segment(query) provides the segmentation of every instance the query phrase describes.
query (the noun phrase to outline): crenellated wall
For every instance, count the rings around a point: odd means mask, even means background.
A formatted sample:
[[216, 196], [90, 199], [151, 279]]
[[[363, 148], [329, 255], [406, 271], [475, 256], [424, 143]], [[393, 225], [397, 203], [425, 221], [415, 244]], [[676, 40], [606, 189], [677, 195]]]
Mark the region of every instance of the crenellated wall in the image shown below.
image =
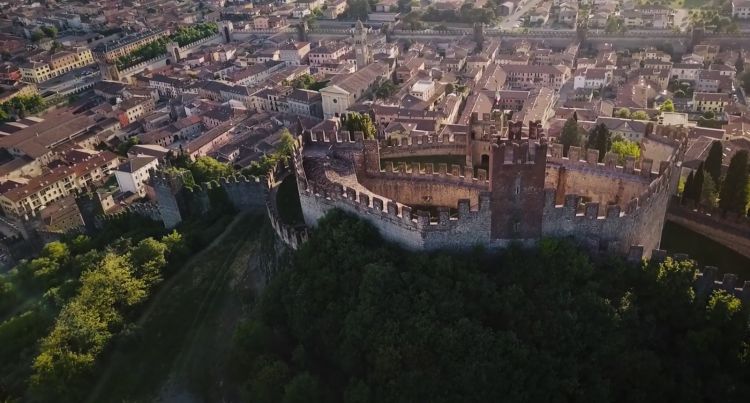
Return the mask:
[[[562, 157], [562, 144], [548, 145], [543, 137], [540, 141], [496, 139], [490, 144], [490, 172], [457, 165], [383, 162], [381, 167], [381, 152], [393, 155], [428, 155], [441, 147], [445, 150], [455, 146], [456, 139], [444, 138], [387, 146], [365, 138], [359, 133], [318, 133], [301, 142], [294, 159], [303, 211], [307, 225], [312, 227], [329, 209], [340, 208], [360, 216], [378, 228], [385, 238], [413, 249], [464, 248], [479, 244], [491, 247], [504, 247], [510, 242], [532, 243], [543, 237], [572, 237], [593, 250], [627, 253], [630, 245], [642, 245], [649, 251], [658, 248], [667, 205], [677, 185], [684, 144], [672, 140], [652, 139], [659, 142], [668, 141], [674, 152], [659, 163], [656, 172], [654, 160], [629, 158], [619, 167], [616, 154], [608, 153], [600, 164], [598, 151], [584, 151], [572, 146], [568, 157]], [[439, 217], [433, 224], [427, 212], [412, 213], [408, 206], [430, 206], [438, 208]], [[465, 209], [465, 200], [477, 201], [473, 208]], [[460, 209], [457, 217], [449, 217], [455, 205]]]
[[[750, 304], [750, 281], [746, 280], [740, 287], [739, 279], [737, 275], [730, 273], [725, 273], [720, 280], [717, 278], [718, 268], [711, 266], [705, 266], [702, 271], [699, 270], [694, 281], [694, 286], [696, 293], [696, 298], [700, 301], [706, 301], [714, 291], [718, 291], [722, 290], [741, 300], [744, 305]], [[628, 251], [627, 255], [627, 260], [632, 263], [640, 263], [644, 258], [646, 254], [643, 246], [631, 246]], [[668, 257], [667, 251], [663, 250], [655, 249], [648, 254], [652, 263], [660, 263], [665, 261]], [[682, 253], [677, 253], [670, 257], [674, 260], [681, 261], [690, 260], [689, 255]]]
[[402, 158], [415, 156], [458, 155], [465, 156], [468, 148], [468, 144], [466, 135], [456, 134], [451, 136], [445, 135], [436, 135], [432, 136], [428, 135], [413, 136], [408, 139], [404, 138], [399, 140], [395, 138], [381, 144], [380, 151], [381, 158]]

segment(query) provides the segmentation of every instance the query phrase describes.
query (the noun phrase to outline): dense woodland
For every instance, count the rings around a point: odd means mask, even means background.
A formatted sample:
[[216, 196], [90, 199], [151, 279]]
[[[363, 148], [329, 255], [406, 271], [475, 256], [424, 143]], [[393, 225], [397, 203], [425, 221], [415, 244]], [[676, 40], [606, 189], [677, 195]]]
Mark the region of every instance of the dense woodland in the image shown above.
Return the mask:
[[745, 401], [750, 392], [750, 361], [748, 311], [738, 300], [722, 291], [699, 298], [692, 287], [697, 267], [691, 262], [668, 260], [661, 264], [630, 265], [617, 258], [593, 259], [565, 240], [545, 240], [533, 251], [512, 247], [498, 256], [478, 249], [466, 255], [408, 253], [383, 241], [372, 226], [336, 211], [323, 219], [311, 238], [294, 256], [292, 267], [278, 275], [266, 289], [256, 309], [236, 331], [231, 379], [243, 385], [243, 401], [262, 402], [535, 402], [552, 401], [601, 402], [728, 402]]

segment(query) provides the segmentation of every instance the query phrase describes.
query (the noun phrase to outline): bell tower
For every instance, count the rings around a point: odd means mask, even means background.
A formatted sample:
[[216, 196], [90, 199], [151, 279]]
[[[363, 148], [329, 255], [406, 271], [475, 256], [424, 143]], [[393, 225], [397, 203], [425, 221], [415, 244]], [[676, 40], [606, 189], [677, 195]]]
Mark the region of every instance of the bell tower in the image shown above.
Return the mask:
[[367, 30], [359, 19], [353, 33], [356, 58], [356, 66], [358, 71], [372, 62], [372, 56], [368, 45], [367, 34]]

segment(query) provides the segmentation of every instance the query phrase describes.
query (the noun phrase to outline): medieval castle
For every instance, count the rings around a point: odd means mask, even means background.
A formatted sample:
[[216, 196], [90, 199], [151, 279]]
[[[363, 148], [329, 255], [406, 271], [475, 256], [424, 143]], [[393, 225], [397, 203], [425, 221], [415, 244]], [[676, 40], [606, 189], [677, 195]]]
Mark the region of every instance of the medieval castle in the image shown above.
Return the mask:
[[[632, 245], [640, 245], [647, 255], [658, 248], [668, 202], [677, 185], [684, 145], [678, 140], [651, 135], [644, 140], [640, 159], [628, 158], [621, 165], [617, 155], [608, 152], [600, 163], [599, 151], [571, 147], [566, 158], [561, 144], [548, 144], [540, 125], [531, 121], [526, 129], [521, 122], [505, 122], [503, 116], [473, 116], [470, 132], [459, 130], [444, 136], [418, 136], [381, 142], [364, 138], [363, 133], [339, 130], [311, 132], [301, 137], [294, 161], [299, 194], [306, 224], [311, 228], [330, 209], [339, 208], [357, 215], [376, 226], [384, 238], [414, 250], [465, 249], [477, 245], [493, 248], [506, 246], [511, 242], [531, 244], [544, 237], [570, 237], [593, 250], [627, 254]], [[439, 161], [447, 159], [465, 164], [427, 163], [423, 161]]]

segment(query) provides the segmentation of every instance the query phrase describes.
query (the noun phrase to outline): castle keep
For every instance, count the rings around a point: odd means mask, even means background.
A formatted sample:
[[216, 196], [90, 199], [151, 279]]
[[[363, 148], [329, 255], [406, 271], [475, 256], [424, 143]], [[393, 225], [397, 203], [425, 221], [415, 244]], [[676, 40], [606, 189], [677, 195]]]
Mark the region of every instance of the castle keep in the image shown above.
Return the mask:
[[[416, 250], [463, 249], [478, 245], [494, 248], [507, 246], [511, 242], [531, 244], [544, 237], [571, 237], [593, 250], [626, 254], [632, 245], [641, 245], [646, 252], [658, 248], [668, 201], [676, 189], [684, 146], [681, 142], [652, 135], [644, 140], [640, 158], [618, 161], [618, 155], [608, 152], [599, 163], [599, 151], [571, 147], [566, 158], [561, 144], [549, 144], [538, 124], [531, 121], [527, 130], [520, 122], [504, 123], [501, 118], [485, 116], [483, 120], [473, 117], [470, 134], [458, 132], [441, 136], [421, 136], [381, 142], [364, 138], [361, 132], [312, 132], [302, 137], [294, 161], [301, 204], [306, 224], [312, 227], [330, 209], [339, 208], [357, 215], [376, 226], [386, 239]], [[462, 163], [426, 162], [448, 160]]]

